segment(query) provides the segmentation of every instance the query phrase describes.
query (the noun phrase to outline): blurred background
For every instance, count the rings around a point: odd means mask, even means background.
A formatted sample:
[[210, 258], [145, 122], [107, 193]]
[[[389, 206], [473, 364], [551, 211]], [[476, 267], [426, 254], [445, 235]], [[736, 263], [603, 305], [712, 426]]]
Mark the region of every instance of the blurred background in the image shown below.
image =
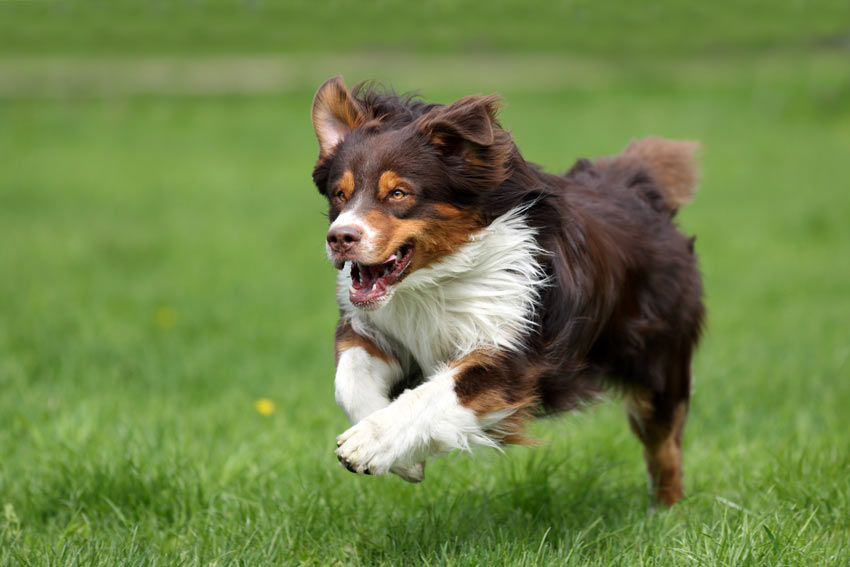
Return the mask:
[[[427, 559], [442, 564], [801, 564], [848, 564], [850, 419], [850, 3], [800, 0], [472, 2], [446, 0], [355, 2], [0, 0], [0, 508], [0, 563], [43, 564], [400, 564]], [[507, 457], [444, 459], [429, 466], [427, 482], [413, 488], [393, 479], [358, 478], [337, 467], [332, 440], [347, 427], [333, 400], [334, 271], [324, 257], [325, 208], [309, 177], [318, 151], [309, 118], [312, 95], [322, 81], [341, 72], [349, 85], [368, 78], [439, 103], [475, 93], [499, 92], [507, 103], [501, 117], [526, 157], [554, 172], [567, 170], [577, 158], [618, 152], [633, 138], [651, 135], [701, 140], [704, 178], [697, 200], [678, 216], [684, 232], [696, 234], [710, 312], [706, 339], [695, 363], [697, 382], [685, 449], [687, 501], [669, 515], [647, 517], [640, 447], [630, 436], [618, 402], [532, 426], [545, 448], [511, 450]]]

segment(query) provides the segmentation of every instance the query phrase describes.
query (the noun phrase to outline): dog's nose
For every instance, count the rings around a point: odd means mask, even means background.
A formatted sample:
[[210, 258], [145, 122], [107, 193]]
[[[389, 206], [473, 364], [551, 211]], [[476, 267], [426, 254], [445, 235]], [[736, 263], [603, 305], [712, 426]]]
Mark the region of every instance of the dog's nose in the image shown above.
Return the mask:
[[331, 229], [327, 235], [327, 241], [330, 247], [334, 252], [341, 253], [347, 251], [353, 247], [357, 242], [361, 240], [361, 234], [359, 230], [352, 226], [340, 226]]

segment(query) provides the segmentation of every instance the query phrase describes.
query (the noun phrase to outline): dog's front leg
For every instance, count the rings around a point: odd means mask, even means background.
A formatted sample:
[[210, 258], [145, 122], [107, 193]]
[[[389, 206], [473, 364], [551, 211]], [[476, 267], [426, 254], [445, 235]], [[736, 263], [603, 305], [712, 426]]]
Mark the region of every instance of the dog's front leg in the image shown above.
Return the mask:
[[344, 412], [353, 426], [372, 413], [390, 404], [390, 391], [403, 377], [403, 369], [398, 359], [378, 346], [373, 340], [355, 332], [347, 319], [340, 319], [335, 334], [335, 354], [336, 362], [335, 385], [335, 398], [337, 403]]
[[521, 376], [510, 376], [494, 362], [494, 356], [477, 353], [451, 364], [414, 389], [406, 391], [388, 406], [373, 413], [337, 437], [338, 448], [335, 454], [348, 470], [361, 474], [379, 475], [422, 462], [429, 456], [457, 449], [468, 450], [474, 445], [497, 446], [502, 439], [515, 433], [524, 414], [523, 410], [533, 403], [533, 393], [528, 393]]
[[[336, 356], [335, 397], [337, 403], [344, 412], [352, 425], [356, 425], [370, 415], [390, 405], [390, 391], [405, 376], [399, 360], [380, 349], [374, 342], [354, 332], [346, 321], [341, 321], [337, 329], [335, 345]], [[411, 482], [418, 482], [424, 479], [424, 462], [418, 461], [413, 463], [399, 464], [392, 468], [392, 472]], [[353, 470], [347, 462], [341, 459], [340, 461], [348, 470]]]

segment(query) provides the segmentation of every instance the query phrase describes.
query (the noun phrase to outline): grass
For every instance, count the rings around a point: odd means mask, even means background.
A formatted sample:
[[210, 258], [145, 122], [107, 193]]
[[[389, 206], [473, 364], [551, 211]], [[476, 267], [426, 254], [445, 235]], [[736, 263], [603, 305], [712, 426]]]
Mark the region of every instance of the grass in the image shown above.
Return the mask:
[[571, 51], [629, 58], [724, 52], [731, 55], [742, 50], [799, 50], [818, 45], [847, 46], [850, 8], [844, 0], [723, 0], [713, 3], [655, 0], [636, 9], [620, 0], [530, 0], [525, 2], [491, 0], [485, 4], [464, 0], [431, 0], [415, 2], [337, 0], [319, 3], [306, 0], [263, 2], [248, 0], [207, 0], [203, 2], [123, 0], [119, 1], [87, 0], [5, 0], [0, 3], [0, 53], [187, 53], [199, 54], [275, 52], [349, 52], [353, 50], [430, 51], [455, 54], [459, 52], [510, 52]]
[[[685, 565], [850, 565], [850, 338], [850, 223], [850, 111], [846, 54], [839, 51], [747, 53], [740, 60], [720, 54], [622, 66], [617, 59], [600, 59], [591, 48], [555, 82], [528, 69], [556, 69], [559, 59], [531, 53], [479, 68], [482, 55], [441, 57], [438, 50], [385, 65], [348, 56], [287, 55], [293, 61], [319, 62], [286, 84], [246, 90], [229, 78], [213, 93], [190, 85], [176, 93], [134, 83], [111, 93], [99, 88], [52, 92], [43, 84], [0, 100], [0, 565]], [[347, 427], [332, 398], [333, 271], [323, 256], [324, 204], [309, 181], [316, 149], [307, 113], [316, 77], [341, 71], [354, 80], [378, 75], [439, 101], [485, 90], [500, 90], [508, 103], [503, 118], [528, 158], [559, 171], [578, 157], [618, 151], [630, 138], [650, 134], [700, 139], [704, 145], [704, 181], [697, 200], [679, 216], [684, 230], [695, 235], [708, 290], [709, 329], [695, 363], [696, 389], [685, 443], [686, 499], [668, 512], [649, 512], [641, 456], [617, 400], [531, 426], [543, 446], [436, 459], [421, 486], [394, 478], [356, 477], [337, 466], [333, 438]], [[259, 397], [273, 400], [276, 411], [265, 417], [253, 405]]]

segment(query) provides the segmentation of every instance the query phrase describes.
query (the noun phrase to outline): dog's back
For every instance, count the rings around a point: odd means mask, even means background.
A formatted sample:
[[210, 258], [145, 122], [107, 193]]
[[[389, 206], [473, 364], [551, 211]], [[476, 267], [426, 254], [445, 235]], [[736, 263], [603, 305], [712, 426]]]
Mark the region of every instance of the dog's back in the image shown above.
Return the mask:
[[681, 234], [673, 221], [676, 212], [694, 196], [699, 175], [693, 155], [698, 147], [696, 143], [650, 138], [631, 143], [621, 154], [592, 161], [581, 160], [564, 176], [558, 179], [540, 173], [540, 179], [561, 192], [557, 197], [550, 192], [540, 205], [549, 210], [539, 216], [546, 218], [556, 209], [560, 220], [548, 223], [541, 236], [545, 249], [558, 251], [551, 260], [554, 280], [544, 297], [538, 347], [553, 364], [538, 382], [544, 406], [555, 409], [571, 406], [599, 385], [600, 378], [621, 388], [625, 393], [631, 427], [645, 445], [648, 467], [659, 501], [670, 503], [681, 497], [680, 466], [681, 437], [690, 394], [691, 356], [698, 341], [704, 316], [702, 286], [694, 251], [694, 239]]

